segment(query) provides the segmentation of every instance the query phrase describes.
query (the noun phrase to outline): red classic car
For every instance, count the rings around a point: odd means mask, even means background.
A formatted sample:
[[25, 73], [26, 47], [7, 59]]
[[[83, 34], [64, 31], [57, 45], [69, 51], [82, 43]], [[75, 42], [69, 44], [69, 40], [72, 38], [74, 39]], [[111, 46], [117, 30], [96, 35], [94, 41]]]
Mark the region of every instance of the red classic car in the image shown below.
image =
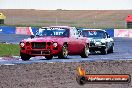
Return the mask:
[[32, 36], [31, 38], [25, 39], [20, 42], [20, 55], [22, 60], [28, 60], [32, 57], [37, 56], [45, 56], [46, 59], [52, 59], [54, 55], [55, 56], [58, 56], [58, 58], [62, 58], [63, 59], [67, 58], [68, 55], [79, 55], [83, 58], [87, 58], [89, 54], [89, 40], [88, 42], [87, 38], [81, 36], [78, 31], [75, 27], [59, 26], [54, 26], [50, 27], [44, 27], [40, 28], [38, 32], [34, 37]]

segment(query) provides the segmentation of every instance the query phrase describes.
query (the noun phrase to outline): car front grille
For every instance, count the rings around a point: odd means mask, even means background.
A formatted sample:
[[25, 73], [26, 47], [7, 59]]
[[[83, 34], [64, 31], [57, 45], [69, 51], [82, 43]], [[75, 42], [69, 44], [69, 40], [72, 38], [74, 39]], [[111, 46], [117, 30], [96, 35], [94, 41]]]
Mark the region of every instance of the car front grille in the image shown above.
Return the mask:
[[95, 43], [91, 42], [90, 41], [90, 46], [95, 46]]
[[46, 47], [46, 42], [32, 42], [32, 49], [45, 49]]
[[50, 51], [46, 50], [48, 51], [32, 51], [31, 54], [40, 54], [38, 55], [50, 54]]

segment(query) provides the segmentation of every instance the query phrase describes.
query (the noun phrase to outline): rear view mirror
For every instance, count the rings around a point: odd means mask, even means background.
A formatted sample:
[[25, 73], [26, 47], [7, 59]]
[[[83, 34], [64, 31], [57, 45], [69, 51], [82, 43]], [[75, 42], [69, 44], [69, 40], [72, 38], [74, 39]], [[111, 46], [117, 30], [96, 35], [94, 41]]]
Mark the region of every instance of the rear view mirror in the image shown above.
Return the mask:
[[31, 39], [35, 37], [36, 36], [32, 35], [30, 37]]

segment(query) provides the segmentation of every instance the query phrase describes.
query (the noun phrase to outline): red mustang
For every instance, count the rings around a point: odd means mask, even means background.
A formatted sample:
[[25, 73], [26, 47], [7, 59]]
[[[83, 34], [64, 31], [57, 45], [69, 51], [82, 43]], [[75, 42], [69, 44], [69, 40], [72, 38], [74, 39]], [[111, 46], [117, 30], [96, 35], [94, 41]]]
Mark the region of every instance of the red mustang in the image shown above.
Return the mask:
[[31, 57], [36, 56], [45, 56], [46, 59], [52, 59], [54, 55], [55, 56], [58, 56], [58, 58], [67, 58], [68, 55], [79, 55], [83, 58], [87, 58], [89, 54], [89, 40], [88, 42], [87, 38], [81, 36], [75, 27], [59, 26], [51, 26], [53, 27], [48, 27], [40, 28], [38, 33], [34, 37], [27, 39], [22, 40], [20, 43], [20, 55], [22, 60], [29, 60]]

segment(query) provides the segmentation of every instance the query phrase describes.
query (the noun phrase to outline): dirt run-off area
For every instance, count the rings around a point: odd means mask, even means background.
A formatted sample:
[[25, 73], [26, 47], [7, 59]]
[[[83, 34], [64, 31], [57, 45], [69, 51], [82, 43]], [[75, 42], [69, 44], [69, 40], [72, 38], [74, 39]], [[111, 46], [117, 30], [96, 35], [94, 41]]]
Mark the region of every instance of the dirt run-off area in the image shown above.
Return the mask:
[[87, 73], [92, 74], [128, 74], [132, 75], [132, 61], [130, 60], [124, 60], [120, 61], [105, 61], [81, 62], [77, 63], [77, 62], [64, 63], [60, 62], [48, 63], [44, 62], [44, 63], [23, 64], [7, 65], [0, 65], [0, 88], [132, 88], [132, 83], [120, 84], [86, 84], [82, 86], [79, 85], [76, 81], [77, 70], [76, 70], [78, 66], [84, 67], [87, 71]]

